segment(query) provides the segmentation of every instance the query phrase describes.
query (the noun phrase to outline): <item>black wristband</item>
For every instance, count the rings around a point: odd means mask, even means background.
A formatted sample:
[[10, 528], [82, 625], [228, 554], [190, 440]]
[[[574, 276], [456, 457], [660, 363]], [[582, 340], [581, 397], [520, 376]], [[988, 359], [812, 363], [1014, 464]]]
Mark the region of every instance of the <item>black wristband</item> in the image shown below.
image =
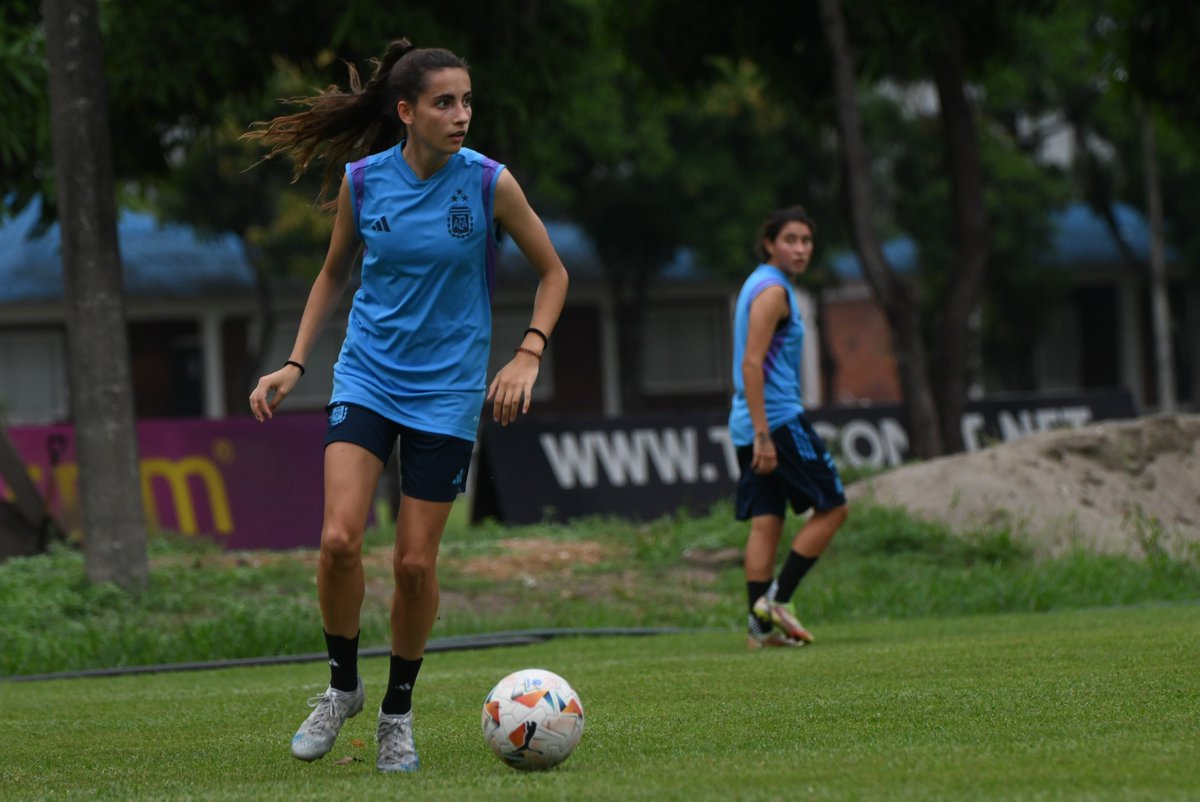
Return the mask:
[[543, 341], [543, 348], [548, 347], [548, 337], [545, 333], [538, 329], [533, 327], [530, 327], [525, 330], [524, 334], [533, 333], [539, 336]]
[[298, 368], [302, 377], [306, 371], [304, 365], [296, 361], [292, 360], [286, 360], [284, 364], [287, 366], [289, 365]]

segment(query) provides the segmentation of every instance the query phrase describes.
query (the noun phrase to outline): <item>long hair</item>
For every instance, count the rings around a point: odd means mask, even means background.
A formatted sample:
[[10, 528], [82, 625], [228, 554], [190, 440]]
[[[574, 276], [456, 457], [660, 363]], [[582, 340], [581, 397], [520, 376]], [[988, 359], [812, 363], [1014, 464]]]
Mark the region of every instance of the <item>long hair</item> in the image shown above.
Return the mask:
[[816, 235], [816, 226], [812, 219], [803, 206], [797, 205], [775, 211], [764, 220], [760, 227], [759, 235], [756, 241], [756, 253], [760, 261], [767, 261], [768, 255], [763, 245], [764, 241], [774, 241], [786, 224], [792, 222], [798, 222], [806, 224], [814, 236]]
[[383, 57], [370, 59], [375, 69], [364, 86], [359, 73], [353, 64], [348, 63], [349, 90], [332, 84], [315, 96], [286, 98], [283, 102], [303, 110], [253, 124], [244, 137], [260, 140], [270, 148], [265, 158], [285, 156], [293, 161], [295, 181], [316, 159], [326, 162], [321, 197], [327, 198], [335, 191], [345, 164], [393, 146], [405, 135], [405, 127], [398, 117], [396, 105], [402, 99], [414, 104], [427, 86], [429, 73], [448, 68], [470, 69], [465, 61], [448, 50], [437, 48], [417, 48], [405, 37], [390, 43]]

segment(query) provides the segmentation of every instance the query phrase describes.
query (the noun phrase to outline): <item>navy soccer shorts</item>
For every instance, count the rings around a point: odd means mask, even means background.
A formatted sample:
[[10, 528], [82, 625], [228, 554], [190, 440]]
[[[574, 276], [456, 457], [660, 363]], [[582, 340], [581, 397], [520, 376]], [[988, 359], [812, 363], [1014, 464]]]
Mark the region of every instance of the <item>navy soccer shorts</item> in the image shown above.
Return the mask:
[[408, 497], [435, 502], [453, 501], [459, 493], [464, 492], [474, 444], [468, 440], [448, 435], [424, 432], [392, 421], [363, 406], [340, 402], [328, 406], [329, 424], [325, 438], [325, 446], [337, 442], [349, 442], [366, 449], [386, 465], [398, 438], [401, 492]]
[[833, 509], [846, 503], [843, 486], [835, 464], [824, 443], [802, 414], [771, 432], [778, 458], [776, 470], [767, 475], [756, 474], [750, 467], [753, 455], [753, 446], [739, 446], [737, 452], [741, 473], [736, 495], [735, 516], [739, 521], [762, 515], [785, 517], [786, 505], [789, 501], [795, 513], [801, 513], [811, 508], [817, 511]]

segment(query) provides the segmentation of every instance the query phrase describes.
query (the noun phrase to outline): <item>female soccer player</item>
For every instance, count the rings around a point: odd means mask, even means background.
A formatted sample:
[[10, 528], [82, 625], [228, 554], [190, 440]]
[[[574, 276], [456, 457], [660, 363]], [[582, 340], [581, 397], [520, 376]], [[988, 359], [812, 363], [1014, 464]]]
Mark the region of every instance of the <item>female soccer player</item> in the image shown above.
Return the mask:
[[[379, 711], [377, 768], [382, 771], [415, 771], [419, 763], [412, 736], [412, 692], [438, 608], [437, 555], [452, 501], [463, 489], [484, 400], [493, 401], [492, 418], [505, 426], [528, 408], [543, 352], [562, 309], [568, 285], [567, 272], [516, 180], [499, 163], [462, 146], [472, 117], [471, 81], [466, 62], [447, 50], [414, 48], [405, 38], [391, 44], [365, 87], [351, 66], [349, 91], [334, 87], [297, 102], [304, 110], [275, 118], [251, 133], [304, 170], [315, 157], [327, 159], [327, 187], [343, 166], [329, 251], [309, 295], [290, 357], [280, 369], [261, 377], [249, 400], [255, 418], [267, 421], [302, 377], [307, 356], [347, 286], [360, 248], [364, 249], [361, 284], [354, 297], [344, 342], [335, 367], [324, 460], [325, 499], [317, 587], [332, 676], [327, 691], [309, 702], [315, 708], [292, 738], [291, 751], [299, 760], [316, 760], [329, 752], [344, 722], [364, 708], [364, 688], [356, 666], [364, 578], [361, 556], [365, 523], [377, 483], [399, 436], [402, 496], [395, 533], [390, 675]], [[487, 385], [486, 376], [491, 334], [491, 300], [499, 230], [502, 225], [540, 276], [530, 324], [513, 357]]]
[[[751, 521], [744, 561], [749, 607], [749, 647], [802, 645], [814, 638], [797, 618], [791, 598], [801, 580], [817, 560], [848, 515], [841, 480], [830, 454], [804, 415], [800, 390], [800, 367], [804, 324], [791, 282], [807, 269], [813, 252], [815, 226], [803, 208], [793, 207], [773, 213], [762, 225], [759, 241], [760, 263], [743, 284], [736, 303], [734, 327], [734, 392], [729, 421], [730, 435], [737, 449], [741, 471], [736, 500], [736, 518]], [[811, 508], [813, 513], [796, 534], [779, 576], [771, 582], [788, 502], [798, 514]]]

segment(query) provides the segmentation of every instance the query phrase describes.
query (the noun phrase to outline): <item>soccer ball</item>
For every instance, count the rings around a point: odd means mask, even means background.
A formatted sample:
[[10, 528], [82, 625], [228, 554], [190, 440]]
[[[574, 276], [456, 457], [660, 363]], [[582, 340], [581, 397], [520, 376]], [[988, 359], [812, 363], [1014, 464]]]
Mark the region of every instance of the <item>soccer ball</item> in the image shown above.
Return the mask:
[[515, 672], [502, 679], [486, 697], [482, 712], [482, 730], [485, 741], [498, 758], [511, 767], [522, 770], [544, 770], [556, 766], [569, 756], [580, 740], [584, 727], [584, 712], [579, 696], [561, 676], [544, 669], [531, 668]]

